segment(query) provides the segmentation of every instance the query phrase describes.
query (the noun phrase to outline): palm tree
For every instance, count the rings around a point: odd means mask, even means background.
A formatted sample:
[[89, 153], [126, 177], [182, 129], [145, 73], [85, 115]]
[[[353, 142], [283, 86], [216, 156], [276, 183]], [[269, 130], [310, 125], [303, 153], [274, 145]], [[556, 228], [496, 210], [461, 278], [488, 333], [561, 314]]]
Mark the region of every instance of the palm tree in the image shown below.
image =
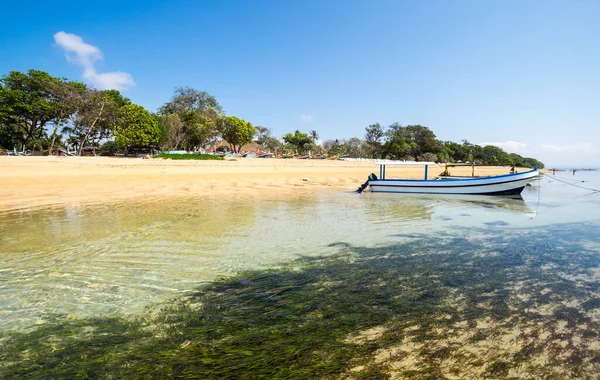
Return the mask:
[[310, 133], [309, 133], [312, 138], [315, 142], [319, 139], [319, 136], [316, 130], [311, 130]]

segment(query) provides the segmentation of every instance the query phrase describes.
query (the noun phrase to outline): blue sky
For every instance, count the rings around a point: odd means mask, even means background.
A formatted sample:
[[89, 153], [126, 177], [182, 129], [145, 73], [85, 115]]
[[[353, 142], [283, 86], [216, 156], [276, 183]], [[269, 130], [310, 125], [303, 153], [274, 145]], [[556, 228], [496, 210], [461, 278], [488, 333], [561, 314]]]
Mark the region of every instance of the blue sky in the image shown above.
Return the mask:
[[[99, 3], [59, 1], [45, 2], [14, 2], [3, 6], [5, 16], [0, 24], [0, 73], [34, 68], [101, 87], [118, 87], [133, 101], [153, 111], [170, 98], [174, 87], [185, 85], [214, 94], [227, 113], [272, 129], [278, 138], [287, 132], [317, 130], [322, 139], [363, 137], [365, 127], [376, 122], [386, 126], [394, 122], [426, 125], [442, 140], [497, 144], [506, 150], [541, 159], [549, 166], [600, 166], [600, 2], [594, 0], [550, 1], [383, 0], [176, 1], [106, 1]], [[83, 56], [77, 54], [82, 46], [98, 49]], [[65, 40], [55, 40], [56, 33], [64, 31]]]

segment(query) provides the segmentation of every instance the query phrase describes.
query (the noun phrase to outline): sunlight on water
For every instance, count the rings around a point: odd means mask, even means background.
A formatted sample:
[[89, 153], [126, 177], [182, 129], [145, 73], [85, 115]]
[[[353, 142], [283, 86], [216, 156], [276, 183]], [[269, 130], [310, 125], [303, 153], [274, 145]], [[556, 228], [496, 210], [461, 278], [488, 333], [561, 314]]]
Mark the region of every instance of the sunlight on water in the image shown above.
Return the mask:
[[523, 192], [523, 199], [329, 192], [275, 199], [239, 196], [223, 199], [212, 197], [160, 199], [91, 206], [71, 205], [54, 209], [0, 214], [0, 358], [0, 377], [98, 377], [117, 378], [185, 376], [191, 372], [206, 377], [322, 377], [326, 375], [356, 373], [356, 377], [383, 378], [391, 373], [407, 377], [456, 374], [465, 377], [587, 378], [599, 370], [600, 348], [600, 194], [580, 188], [600, 188], [598, 172], [578, 172], [575, 180], [563, 172], [537, 180]]
[[77, 318], [105, 315], [138, 314], [147, 307], [164, 301], [207, 281], [248, 269], [276, 265], [298, 257], [336, 253], [338, 249], [330, 244], [339, 242], [359, 246], [375, 246], [394, 242], [418, 233], [443, 233], [468, 237], [472, 228], [525, 228], [556, 223], [597, 220], [600, 214], [588, 212], [590, 206], [598, 208], [598, 196], [545, 178], [525, 190], [524, 200], [492, 197], [430, 196], [382, 194], [321, 193], [282, 200], [262, 200], [240, 197], [224, 199], [208, 197], [151, 200], [144, 202], [129, 202], [100, 206], [71, 206], [49, 210], [0, 214], [0, 329], [20, 329], [41, 323], [48, 318]]

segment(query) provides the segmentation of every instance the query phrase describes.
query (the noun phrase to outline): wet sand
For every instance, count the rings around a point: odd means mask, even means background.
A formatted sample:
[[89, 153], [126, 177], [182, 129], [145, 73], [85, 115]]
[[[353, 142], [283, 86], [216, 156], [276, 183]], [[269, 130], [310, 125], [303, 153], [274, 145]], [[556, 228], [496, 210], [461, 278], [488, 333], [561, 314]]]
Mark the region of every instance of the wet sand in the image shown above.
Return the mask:
[[[366, 180], [370, 173], [379, 173], [379, 167], [377, 163], [324, 160], [272, 159], [238, 159], [234, 161], [192, 161], [153, 159], [133, 159], [102, 157], [0, 157], [0, 211], [7, 211], [79, 203], [99, 203], [143, 197], [163, 197], [200, 195], [227, 196], [232, 194], [265, 197], [279, 197], [325, 190], [334, 191], [353, 191]], [[387, 178], [399, 177], [419, 179], [423, 177], [423, 166], [387, 166]], [[511, 168], [505, 167], [476, 167], [476, 175], [507, 174]], [[450, 168], [453, 175], [471, 175], [471, 167]], [[430, 178], [441, 173], [445, 165], [437, 165], [429, 168]]]

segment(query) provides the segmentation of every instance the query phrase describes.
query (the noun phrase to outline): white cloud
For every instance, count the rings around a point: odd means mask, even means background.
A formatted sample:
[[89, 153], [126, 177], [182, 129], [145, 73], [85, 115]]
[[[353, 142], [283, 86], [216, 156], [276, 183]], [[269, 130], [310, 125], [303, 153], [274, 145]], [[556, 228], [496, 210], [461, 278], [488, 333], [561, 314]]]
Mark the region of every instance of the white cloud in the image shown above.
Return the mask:
[[300, 115], [300, 119], [304, 122], [308, 122], [308, 123], [312, 121], [312, 115]]
[[527, 152], [527, 144], [515, 141], [506, 141], [504, 142], [484, 142], [477, 144], [481, 146], [491, 145], [496, 146], [504, 150], [509, 153], [514, 153], [521, 154]]
[[67, 61], [75, 63], [83, 68], [83, 77], [93, 84], [101, 89], [109, 89], [124, 90], [136, 84], [131, 75], [127, 73], [118, 71], [114, 72], [97, 73], [94, 62], [103, 60], [104, 56], [102, 52], [98, 47], [85, 43], [81, 37], [76, 35], [60, 31], [54, 35], [54, 39], [57, 45], [67, 52]]

